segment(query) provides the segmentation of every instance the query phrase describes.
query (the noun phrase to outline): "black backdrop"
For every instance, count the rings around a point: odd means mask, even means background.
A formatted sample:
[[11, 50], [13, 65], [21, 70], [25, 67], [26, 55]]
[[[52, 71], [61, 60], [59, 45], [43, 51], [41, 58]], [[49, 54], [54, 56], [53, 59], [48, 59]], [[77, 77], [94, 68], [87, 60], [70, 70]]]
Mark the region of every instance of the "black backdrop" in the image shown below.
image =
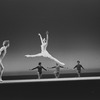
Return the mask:
[[54, 82], [40, 82], [32, 83], [34, 82], [30, 83], [17, 83], [11, 84], [13, 83], [5, 84], [0, 84], [0, 100], [98, 100], [100, 98], [99, 94], [100, 86], [100, 80], [88, 80], [84, 81], [68, 81], [56, 82], [58, 81]]

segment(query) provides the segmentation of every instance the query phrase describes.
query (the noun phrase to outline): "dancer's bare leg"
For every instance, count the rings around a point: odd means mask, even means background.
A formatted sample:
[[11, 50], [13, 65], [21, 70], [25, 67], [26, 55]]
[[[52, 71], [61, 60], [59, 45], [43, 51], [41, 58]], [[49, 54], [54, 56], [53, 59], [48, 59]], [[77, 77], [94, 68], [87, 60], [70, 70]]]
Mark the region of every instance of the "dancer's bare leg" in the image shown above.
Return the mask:
[[57, 78], [56, 73], [58, 72], [54, 71], [54, 75], [56, 79]]
[[38, 72], [37, 71], [38, 75], [38, 79], [41, 79], [42, 75], [43, 74], [41, 74]]
[[60, 75], [58, 71], [56, 74], [57, 78], [59, 78], [59, 74]]
[[2, 81], [2, 76], [4, 71], [4, 67], [1, 61], [0, 66], [0, 81]]
[[24, 55], [27, 57], [37, 57], [42, 56], [42, 53], [37, 53], [39, 54], [31, 55]]
[[77, 73], [78, 77], [80, 77], [80, 73]]
[[77, 73], [79, 78], [81, 73], [79, 70]]
[[61, 62], [49, 54], [48, 57], [49, 58], [53, 60], [62, 65], [66, 65], [65, 64]]
[[38, 79], [40, 79], [40, 75], [38, 71], [37, 73], [38, 75]]
[[59, 78], [59, 72], [54, 71], [55, 78]]

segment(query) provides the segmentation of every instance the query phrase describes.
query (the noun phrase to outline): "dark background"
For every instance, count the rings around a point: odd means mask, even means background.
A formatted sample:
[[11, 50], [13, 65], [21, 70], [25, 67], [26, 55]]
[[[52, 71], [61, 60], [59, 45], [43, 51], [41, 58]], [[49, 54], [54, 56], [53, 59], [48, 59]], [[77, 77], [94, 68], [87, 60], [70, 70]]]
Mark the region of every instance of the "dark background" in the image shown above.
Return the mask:
[[92, 81], [94, 80], [89, 80], [85, 81], [73, 81], [51, 82], [44, 82], [28, 83], [23, 83], [7, 84], [0, 84], [0, 99], [5, 100], [99, 100], [100, 98], [99, 89], [100, 91], [100, 81], [98, 80]]

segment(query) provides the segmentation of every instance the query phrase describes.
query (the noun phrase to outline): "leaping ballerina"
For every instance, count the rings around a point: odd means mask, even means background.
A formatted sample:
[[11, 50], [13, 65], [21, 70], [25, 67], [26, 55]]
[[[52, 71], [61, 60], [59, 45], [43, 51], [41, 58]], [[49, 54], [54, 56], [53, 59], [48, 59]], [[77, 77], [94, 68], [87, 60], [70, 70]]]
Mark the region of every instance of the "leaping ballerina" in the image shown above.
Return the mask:
[[40, 53], [33, 55], [24, 55], [27, 57], [39, 57], [40, 56], [47, 57], [53, 60], [62, 65], [66, 65], [62, 62], [61, 62], [48, 53], [47, 49], [48, 43], [48, 31], [46, 31], [46, 40], [45, 38], [43, 39], [40, 33], [38, 34], [40, 38], [41, 42], [41, 53]]
[[4, 71], [4, 67], [2, 63], [2, 61], [5, 56], [7, 52], [7, 48], [8, 48], [10, 44], [9, 40], [5, 40], [3, 43], [3, 45], [0, 49], [0, 81], [2, 81], [2, 75]]

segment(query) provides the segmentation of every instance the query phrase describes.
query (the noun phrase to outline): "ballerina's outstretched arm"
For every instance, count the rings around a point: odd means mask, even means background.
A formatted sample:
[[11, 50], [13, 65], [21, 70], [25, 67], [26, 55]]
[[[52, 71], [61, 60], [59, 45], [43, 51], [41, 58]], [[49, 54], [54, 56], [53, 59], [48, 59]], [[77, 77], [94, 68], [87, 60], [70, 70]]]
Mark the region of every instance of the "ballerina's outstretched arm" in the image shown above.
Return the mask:
[[51, 67], [47, 67], [48, 69], [52, 69], [57, 67], [55, 66]]
[[43, 40], [41, 34], [40, 33], [38, 34], [40, 37], [41, 42], [43, 45]]
[[66, 67], [60, 66], [58, 67], [63, 68], [64, 68]]
[[46, 42], [48, 46], [48, 33], [50, 32], [46, 31]]

